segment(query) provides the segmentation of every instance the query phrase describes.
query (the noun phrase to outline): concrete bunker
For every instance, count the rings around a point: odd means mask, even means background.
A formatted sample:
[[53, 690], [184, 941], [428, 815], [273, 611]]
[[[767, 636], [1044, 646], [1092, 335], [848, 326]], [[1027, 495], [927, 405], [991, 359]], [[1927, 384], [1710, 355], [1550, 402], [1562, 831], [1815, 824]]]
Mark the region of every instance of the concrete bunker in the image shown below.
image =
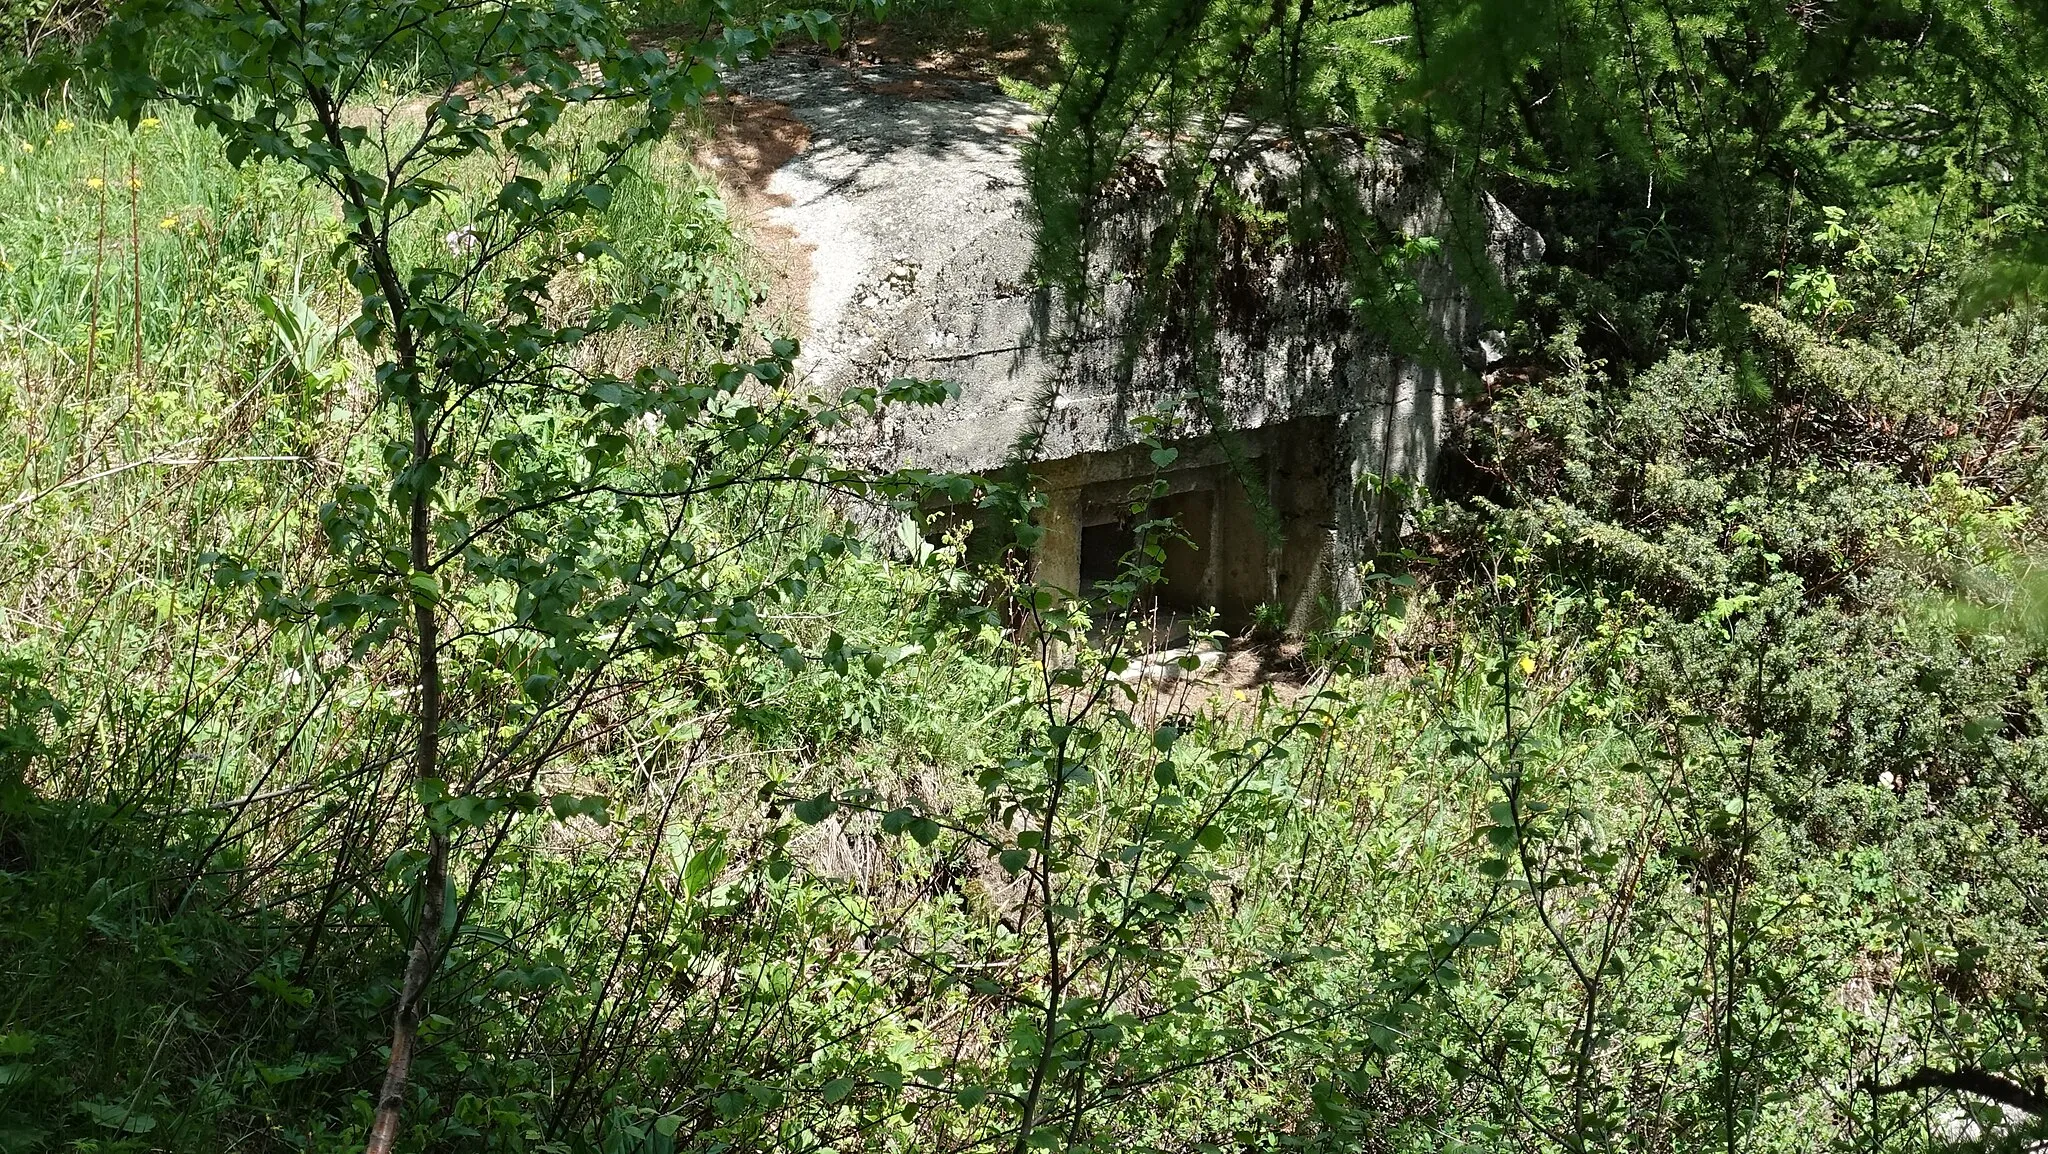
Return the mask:
[[[1358, 574], [1399, 524], [1393, 492], [1430, 481], [1465, 382], [1483, 362], [1480, 311], [1444, 258], [1420, 270], [1423, 310], [1435, 344], [1463, 362], [1431, 363], [1400, 354], [1357, 318], [1351, 285], [1310, 254], [1282, 245], [1234, 275], [1243, 297], [1200, 355], [1207, 367], [1202, 397], [1187, 396], [1194, 351], [1134, 320], [1134, 291], [1121, 271], [1142, 265], [1155, 226], [1142, 193], [1111, 212], [1095, 250], [1103, 303], [1078, 321], [1033, 277], [1036, 230], [1029, 213], [1021, 150], [1037, 121], [1031, 109], [978, 80], [809, 56], [778, 56], [741, 69], [732, 80], [750, 102], [802, 123], [805, 144], [768, 175], [757, 225], [787, 239], [804, 260], [800, 373], [824, 393], [906, 377], [947, 379], [960, 386], [959, 400], [936, 410], [893, 410], [834, 435], [833, 449], [854, 464], [986, 475], [1027, 467], [1046, 496], [1034, 566], [1039, 580], [1079, 593], [1112, 577], [1139, 520], [1171, 515], [1188, 539], [1169, 545], [1160, 583], [1146, 594], [1168, 612], [1213, 607], [1228, 628], [1260, 620], [1301, 628], [1325, 604], [1347, 605], [1359, 596]], [[1451, 208], [1413, 158], [1367, 144], [1351, 164], [1363, 205], [1401, 237], [1460, 235], [1479, 248], [1464, 258], [1504, 270], [1540, 255], [1540, 241], [1497, 203], [1481, 202], [1479, 227], [1450, 230]], [[1299, 157], [1253, 140], [1226, 167], [1244, 203], [1283, 208], [1303, 180]], [[1178, 456], [1164, 469], [1153, 463], [1147, 430], [1165, 427]], [[1134, 514], [1132, 490], [1157, 478], [1164, 492]]]

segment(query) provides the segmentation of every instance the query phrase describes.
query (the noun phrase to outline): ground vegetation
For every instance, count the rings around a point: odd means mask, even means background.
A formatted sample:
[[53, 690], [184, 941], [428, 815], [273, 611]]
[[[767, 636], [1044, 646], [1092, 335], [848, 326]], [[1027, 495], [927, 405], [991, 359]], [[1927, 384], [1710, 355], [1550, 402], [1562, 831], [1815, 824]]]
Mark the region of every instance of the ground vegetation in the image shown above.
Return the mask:
[[[772, 5], [158, 2], [5, 14], [0, 121], [0, 1057], [0, 1150], [1021, 1151], [2024, 1149], [2048, 1115], [2048, 698], [2038, 240], [2044, 23], [2027, 4], [1496, 3], [948, 2], [818, 12]], [[1077, 601], [919, 513], [977, 502], [1029, 547], [1035, 495], [988, 479], [849, 472], [813, 435], [875, 405], [946, 403], [938, 381], [813, 396], [762, 303], [763, 274], [693, 157], [724, 66], [757, 51], [884, 51], [919, 40], [1033, 45], [1005, 81], [1047, 113], [1031, 158], [1043, 277], [1085, 311], [1096, 214], [1138, 152], [1165, 175], [1159, 260], [1139, 272], [1147, 321], [1206, 332], [1200, 278], [1233, 237], [1331, 248], [1363, 326], [1463, 379], [1471, 402], [1438, 491], [1415, 493], [1357, 603], [1268, 648], [1265, 675], [1231, 683], [1144, 654], [1146, 596], [1176, 535], [1139, 479], [1123, 576]], [[1400, 236], [1359, 210], [1335, 160], [1395, 148], [1437, 170], [1455, 208], [1438, 235]], [[1478, 283], [1503, 333], [1496, 359], [1438, 345], [1415, 319], [1419, 278], [1445, 260]], [[1251, 126], [1312, 176], [1288, 213], [1251, 213], [1210, 177]], [[1490, 284], [1461, 211], [1493, 196], [1545, 235], [1547, 259]]]

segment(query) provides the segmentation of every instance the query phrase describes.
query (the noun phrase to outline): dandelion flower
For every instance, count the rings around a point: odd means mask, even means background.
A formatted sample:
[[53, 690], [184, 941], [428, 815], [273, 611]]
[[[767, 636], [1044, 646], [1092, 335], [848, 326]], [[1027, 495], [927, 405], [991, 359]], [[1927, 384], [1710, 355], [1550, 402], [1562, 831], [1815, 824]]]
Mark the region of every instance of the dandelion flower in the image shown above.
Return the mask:
[[140, 128], [147, 130], [156, 128], [161, 126], [162, 122], [159, 118], [152, 116], [142, 118], [139, 124]]
[[31, 154], [35, 151], [35, 147], [33, 143], [26, 141], [22, 141], [21, 146], [22, 153]]
[[168, 215], [159, 222], [159, 227], [164, 230], [173, 230], [179, 225], [179, 218], [175, 215]]
[[131, 175], [127, 183], [130, 189], [139, 191], [143, 187], [139, 177]]
[[1534, 659], [1529, 656], [1525, 655], [1520, 658], [1519, 665], [1521, 672], [1525, 675], [1530, 675], [1534, 673], [1537, 667]]
[[105, 183], [103, 179], [99, 177], [90, 177], [85, 182], [87, 187], [92, 190], [97, 191], [101, 190], [105, 187]]
[[55, 134], [64, 134], [73, 131], [75, 125], [67, 119], [60, 119], [55, 124], [53, 130]]

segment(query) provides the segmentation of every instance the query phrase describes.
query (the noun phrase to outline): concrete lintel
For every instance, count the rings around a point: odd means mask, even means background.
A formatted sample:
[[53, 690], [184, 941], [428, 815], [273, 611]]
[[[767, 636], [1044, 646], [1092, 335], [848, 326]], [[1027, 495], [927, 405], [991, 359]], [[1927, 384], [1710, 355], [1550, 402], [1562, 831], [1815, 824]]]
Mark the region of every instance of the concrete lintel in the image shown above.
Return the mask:
[[[1041, 486], [1049, 490], [1077, 489], [1108, 482], [1135, 483], [1151, 475], [1157, 468], [1150, 458], [1151, 448], [1140, 445], [1108, 452], [1091, 453], [1035, 464], [1031, 469]], [[1171, 486], [1176, 475], [1229, 463], [1234, 455], [1212, 439], [1199, 442], [1173, 444], [1178, 456], [1163, 471]], [[1235, 458], [1255, 459], [1264, 455], [1264, 446], [1255, 434], [1237, 437]]]

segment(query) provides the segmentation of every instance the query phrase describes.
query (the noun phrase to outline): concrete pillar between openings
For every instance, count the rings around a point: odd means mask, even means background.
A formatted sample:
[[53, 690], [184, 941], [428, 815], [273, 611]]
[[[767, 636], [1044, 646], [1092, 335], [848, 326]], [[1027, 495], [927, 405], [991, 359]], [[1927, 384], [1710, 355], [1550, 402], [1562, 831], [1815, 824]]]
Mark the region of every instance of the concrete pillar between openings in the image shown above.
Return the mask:
[[1079, 491], [1069, 489], [1046, 492], [1046, 504], [1039, 510], [1040, 523], [1044, 531], [1035, 556], [1035, 575], [1038, 582], [1071, 594], [1079, 592], [1081, 573], [1081, 526], [1079, 518]]

